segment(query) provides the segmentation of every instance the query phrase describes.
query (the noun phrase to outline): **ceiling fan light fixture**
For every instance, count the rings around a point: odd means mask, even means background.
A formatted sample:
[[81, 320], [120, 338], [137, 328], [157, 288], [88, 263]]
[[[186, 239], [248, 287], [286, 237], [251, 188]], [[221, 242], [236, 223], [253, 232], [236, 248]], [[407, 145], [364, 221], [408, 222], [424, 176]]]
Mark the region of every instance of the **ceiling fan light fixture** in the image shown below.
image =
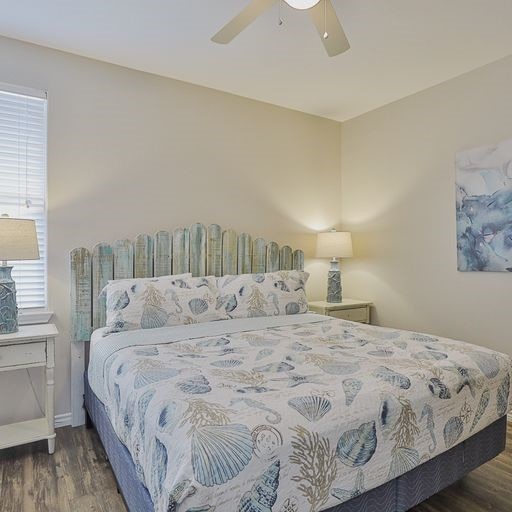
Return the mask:
[[[347, 51], [350, 47], [331, 0], [284, 0], [292, 8], [299, 10], [307, 10], [311, 17], [328, 55], [333, 57]], [[282, 26], [281, 7], [283, 0], [250, 0], [250, 3], [212, 37], [212, 41], [219, 44], [228, 44], [261, 15], [278, 3], [278, 24]]]
[[291, 7], [300, 10], [304, 10], [309, 9], [313, 7], [318, 4], [321, 0], [285, 0], [286, 3]]

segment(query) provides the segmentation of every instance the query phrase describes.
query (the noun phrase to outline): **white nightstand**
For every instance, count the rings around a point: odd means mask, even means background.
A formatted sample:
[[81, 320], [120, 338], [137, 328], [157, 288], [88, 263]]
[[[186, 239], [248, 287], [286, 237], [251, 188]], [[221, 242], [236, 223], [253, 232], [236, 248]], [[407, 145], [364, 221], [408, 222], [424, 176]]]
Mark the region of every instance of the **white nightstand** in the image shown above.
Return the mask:
[[[0, 335], [0, 371], [4, 371], [40, 367], [46, 367], [45, 417], [38, 419], [0, 426], [0, 449], [44, 439], [48, 439], [48, 450], [50, 454], [54, 453], [55, 447], [54, 412], [54, 341], [59, 332], [53, 324], [20, 326], [19, 332], [10, 334]], [[1, 406], [8, 407], [8, 403]]]
[[331, 303], [324, 301], [319, 301], [309, 302], [309, 310], [315, 313], [342, 319], [363, 323], [370, 324], [370, 309], [372, 305], [372, 302], [344, 298], [341, 303]]

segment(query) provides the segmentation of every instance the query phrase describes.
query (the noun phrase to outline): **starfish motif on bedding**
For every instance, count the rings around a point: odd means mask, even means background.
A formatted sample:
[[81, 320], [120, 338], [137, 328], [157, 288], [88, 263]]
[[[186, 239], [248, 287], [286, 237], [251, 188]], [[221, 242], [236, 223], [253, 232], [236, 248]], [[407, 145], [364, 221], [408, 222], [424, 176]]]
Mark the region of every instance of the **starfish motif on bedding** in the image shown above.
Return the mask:
[[456, 389], [457, 395], [467, 386], [473, 398], [475, 398], [475, 391], [478, 386], [477, 377], [477, 371], [463, 367], [457, 367], [456, 370], [457, 371], [459, 380]]

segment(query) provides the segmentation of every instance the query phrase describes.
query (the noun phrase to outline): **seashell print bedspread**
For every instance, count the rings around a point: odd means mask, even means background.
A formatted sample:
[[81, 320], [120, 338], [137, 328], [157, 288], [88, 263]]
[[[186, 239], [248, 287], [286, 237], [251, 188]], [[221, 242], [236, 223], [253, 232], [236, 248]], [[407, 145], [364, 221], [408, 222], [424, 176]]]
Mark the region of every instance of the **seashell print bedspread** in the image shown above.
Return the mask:
[[296, 316], [223, 321], [210, 324], [116, 334], [93, 346], [89, 376], [93, 390], [103, 400], [117, 434], [130, 451], [139, 476], [151, 494], [157, 512], [301, 512], [320, 511], [339, 504], [400, 475], [457, 444], [508, 413], [512, 367], [509, 356], [465, 343], [412, 332], [382, 328], [308, 314]]

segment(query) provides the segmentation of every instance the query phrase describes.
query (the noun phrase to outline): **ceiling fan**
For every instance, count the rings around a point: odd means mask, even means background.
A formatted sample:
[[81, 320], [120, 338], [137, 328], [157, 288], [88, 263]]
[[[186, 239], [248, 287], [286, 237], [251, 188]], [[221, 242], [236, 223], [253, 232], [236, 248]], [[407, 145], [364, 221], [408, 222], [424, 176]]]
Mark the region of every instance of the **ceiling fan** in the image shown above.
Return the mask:
[[[284, 0], [289, 6], [298, 10], [308, 10], [320, 36], [327, 52], [330, 57], [335, 56], [348, 50], [350, 45], [342, 28], [331, 0]], [[265, 11], [282, 0], [252, 0], [247, 6], [215, 35], [213, 37], [211, 41], [222, 44], [226, 44], [230, 42]]]

